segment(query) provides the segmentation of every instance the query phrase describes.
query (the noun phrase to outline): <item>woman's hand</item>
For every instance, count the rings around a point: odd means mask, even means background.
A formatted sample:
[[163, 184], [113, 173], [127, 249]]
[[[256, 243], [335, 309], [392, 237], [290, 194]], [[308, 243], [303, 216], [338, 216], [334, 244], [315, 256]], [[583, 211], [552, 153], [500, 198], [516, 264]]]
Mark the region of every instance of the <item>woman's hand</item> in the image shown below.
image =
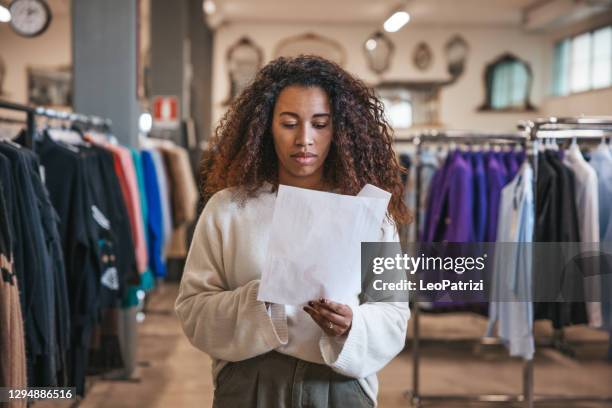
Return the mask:
[[353, 315], [351, 308], [347, 305], [334, 302], [327, 299], [322, 298], [318, 300], [308, 302], [308, 305], [303, 308], [311, 317], [328, 335], [338, 337], [348, 334], [351, 328]]

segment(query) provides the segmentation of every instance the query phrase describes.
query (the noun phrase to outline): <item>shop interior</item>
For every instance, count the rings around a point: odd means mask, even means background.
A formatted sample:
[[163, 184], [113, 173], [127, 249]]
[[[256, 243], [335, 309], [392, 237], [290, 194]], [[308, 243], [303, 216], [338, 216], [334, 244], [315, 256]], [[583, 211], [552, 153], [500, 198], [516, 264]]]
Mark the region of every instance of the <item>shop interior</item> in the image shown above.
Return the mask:
[[[315, 54], [334, 61], [372, 87], [384, 103], [399, 160], [406, 168], [406, 199], [415, 221], [401, 232], [404, 242], [444, 240], [436, 231], [429, 234], [431, 220], [427, 215], [432, 174], [453, 148], [504, 153], [508, 164], [506, 180], [512, 180], [529, 149], [570, 152], [574, 145], [588, 157], [597, 149], [612, 146], [612, 0], [93, 0], [0, 0], [0, 143], [26, 157], [37, 154], [46, 174], [33, 176], [29, 193], [43, 202], [28, 221], [28, 206], [6, 210], [24, 228], [21, 249], [22, 265], [31, 265], [22, 276], [47, 295], [29, 295], [33, 306], [22, 318], [25, 330], [50, 317], [44, 310], [66, 310], [78, 301], [85, 310], [93, 300], [87, 294], [60, 287], [52, 278], [61, 274], [56, 260], [62, 251], [66, 271], [78, 273], [88, 267], [75, 240], [73, 248], [61, 247], [65, 236], [79, 231], [48, 232], [47, 223], [54, 213], [80, 223], [70, 206], [79, 193], [64, 187], [76, 180], [107, 204], [96, 219], [101, 228], [110, 221], [117, 236], [128, 236], [133, 251], [117, 254], [116, 262], [134, 263], [138, 277], [122, 276], [121, 308], [109, 308], [93, 330], [93, 341], [69, 352], [83, 371], [77, 378], [78, 400], [35, 402], [37, 407], [212, 407], [213, 389], [210, 358], [189, 343], [175, 314], [174, 303], [195, 222], [202, 208], [200, 159], [228, 107], [264, 65], [277, 57]], [[603, 407], [612, 405], [612, 328], [589, 313], [587, 320], [558, 322], [543, 318], [533, 322], [534, 351], [513, 356], [490, 328], [486, 308], [436, 306], [435, 302], [414, 302], [404, 351], [379, 373], [378, 407]], [[90, 168], [71, 167], [71, 154], [60, 160], [45, 137], [59, 138], [68, 143], [103, 145]], [[74, 340], [61, 336], [63, 320], [59, 317], [56, 328], [43, 324], [58, 350]], [[110, 155], [132, 170], [118, 184], [104, 175], [114, 167]], [[65, 198], [65, 208], [54, 210], [39, 186], [46, 186]], [[36, 373], [38, 386], [61, 384], [62, 380]], [[25, 256], [50, 241], [47, 258]], [[488, 223], [498, 219], [474, 202], [474, 221], [482, 211]], [[4, 279], [3, 298], [19, 296]], [[112, 289], [119, 277], [110, 273], [101, 282]], [[608, 239], [600, 221], [592, 240]], [[129, 198], [120, 214], [114, 213], [122, 193]], [[485, 228], [478, 240], [496, 241]], [[37, 341], [26, 337], [20, 340], [30, 350]], [[3, 172], [20, 171], [9, 159]], [[600, 300], [611, 302], [612, 288]], [[14, 195], [24, 186], [13, 183]]]

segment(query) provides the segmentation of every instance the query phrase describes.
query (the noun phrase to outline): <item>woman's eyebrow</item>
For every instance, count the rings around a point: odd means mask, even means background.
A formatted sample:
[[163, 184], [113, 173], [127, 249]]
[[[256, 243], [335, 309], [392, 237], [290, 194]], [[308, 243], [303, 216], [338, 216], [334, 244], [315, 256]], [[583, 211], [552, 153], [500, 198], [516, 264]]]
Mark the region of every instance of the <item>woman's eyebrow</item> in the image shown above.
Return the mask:
[[282, 112], [278, 115], [280, 116], [284, 115], [288, 115], [294, 117], [299, 118], [299, 115], [298, 114], [293, 112], [289, 112], [285, 111], [286, 112]]
[[331, 115], [328, 113], [318, 113], [313, 115], [313, 118], [320, 117], [328, 117]]

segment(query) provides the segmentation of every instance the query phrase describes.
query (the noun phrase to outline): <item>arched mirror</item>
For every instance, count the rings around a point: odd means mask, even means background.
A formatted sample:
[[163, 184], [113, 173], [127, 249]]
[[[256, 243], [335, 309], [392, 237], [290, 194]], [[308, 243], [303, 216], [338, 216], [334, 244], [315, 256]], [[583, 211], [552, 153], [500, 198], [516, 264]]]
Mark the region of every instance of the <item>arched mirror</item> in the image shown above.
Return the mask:
[[364, 43], [364, 50], [369, 68], [377, 74], [381, 74], [389, 69], [394, 52], [394, 46], [390, 39], [382, 32], [379, 31], [372, 34]]
[[445, 49], [449, 74], [455, 79], [459, 77], [463, 73], [469, 50], [467, 42], [459, 35], [455, 35], [446, 43]]
[[486, 100], [480, 108], [480, 110], [509, 111], [529, 111], [536, 110], [529, 100], [532, 83], [532, 72], [529, 64], [513, 55], [507, 53], [500, 56], [486, 67], [484, 76], [486, 93]]
[[346, 60], [345, 50], [338, 41], [312, 33], [304, 34], [288, 38], [280, 42], [275, 51], [274, 56], [275, 58], [283, 56], [286, 57], [293, 57], [301, 55], [316, 55], [337, 63], [342, 67]]
[[260, 48], [255, 45], [249, 38], [243, 37], [227, 51], [226, 62], [230, 85], [230, 93], [224, 104], [228, 104], [249, 84], [263, 64], [263, 54]]

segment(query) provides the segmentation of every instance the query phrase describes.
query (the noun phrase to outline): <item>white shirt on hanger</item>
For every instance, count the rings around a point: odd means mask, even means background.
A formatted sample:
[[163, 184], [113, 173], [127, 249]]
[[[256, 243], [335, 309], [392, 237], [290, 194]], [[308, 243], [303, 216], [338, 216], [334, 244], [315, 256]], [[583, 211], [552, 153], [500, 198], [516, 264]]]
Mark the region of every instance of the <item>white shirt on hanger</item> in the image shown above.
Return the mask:
[[[598, 179], [595, 171], [584, 158], [577, 144], [573, 143], [566, 152], [564, 159], [564, 163], [574, 174], [575, 197], [581, 242], [590, 243], [598, 243], [600, 239], [599, 222], [599, 200]], [[588, 317], [590, 326], [595, 327], [601, 327], [602, 323], [601, 302], [586, 302]], [[601, 286], [601, 277], [598, 275], [585, 277], [585, 292], [586, 299], [598, 298], [598, 296], [591, 296], [590, 293], [599, 293]]]

